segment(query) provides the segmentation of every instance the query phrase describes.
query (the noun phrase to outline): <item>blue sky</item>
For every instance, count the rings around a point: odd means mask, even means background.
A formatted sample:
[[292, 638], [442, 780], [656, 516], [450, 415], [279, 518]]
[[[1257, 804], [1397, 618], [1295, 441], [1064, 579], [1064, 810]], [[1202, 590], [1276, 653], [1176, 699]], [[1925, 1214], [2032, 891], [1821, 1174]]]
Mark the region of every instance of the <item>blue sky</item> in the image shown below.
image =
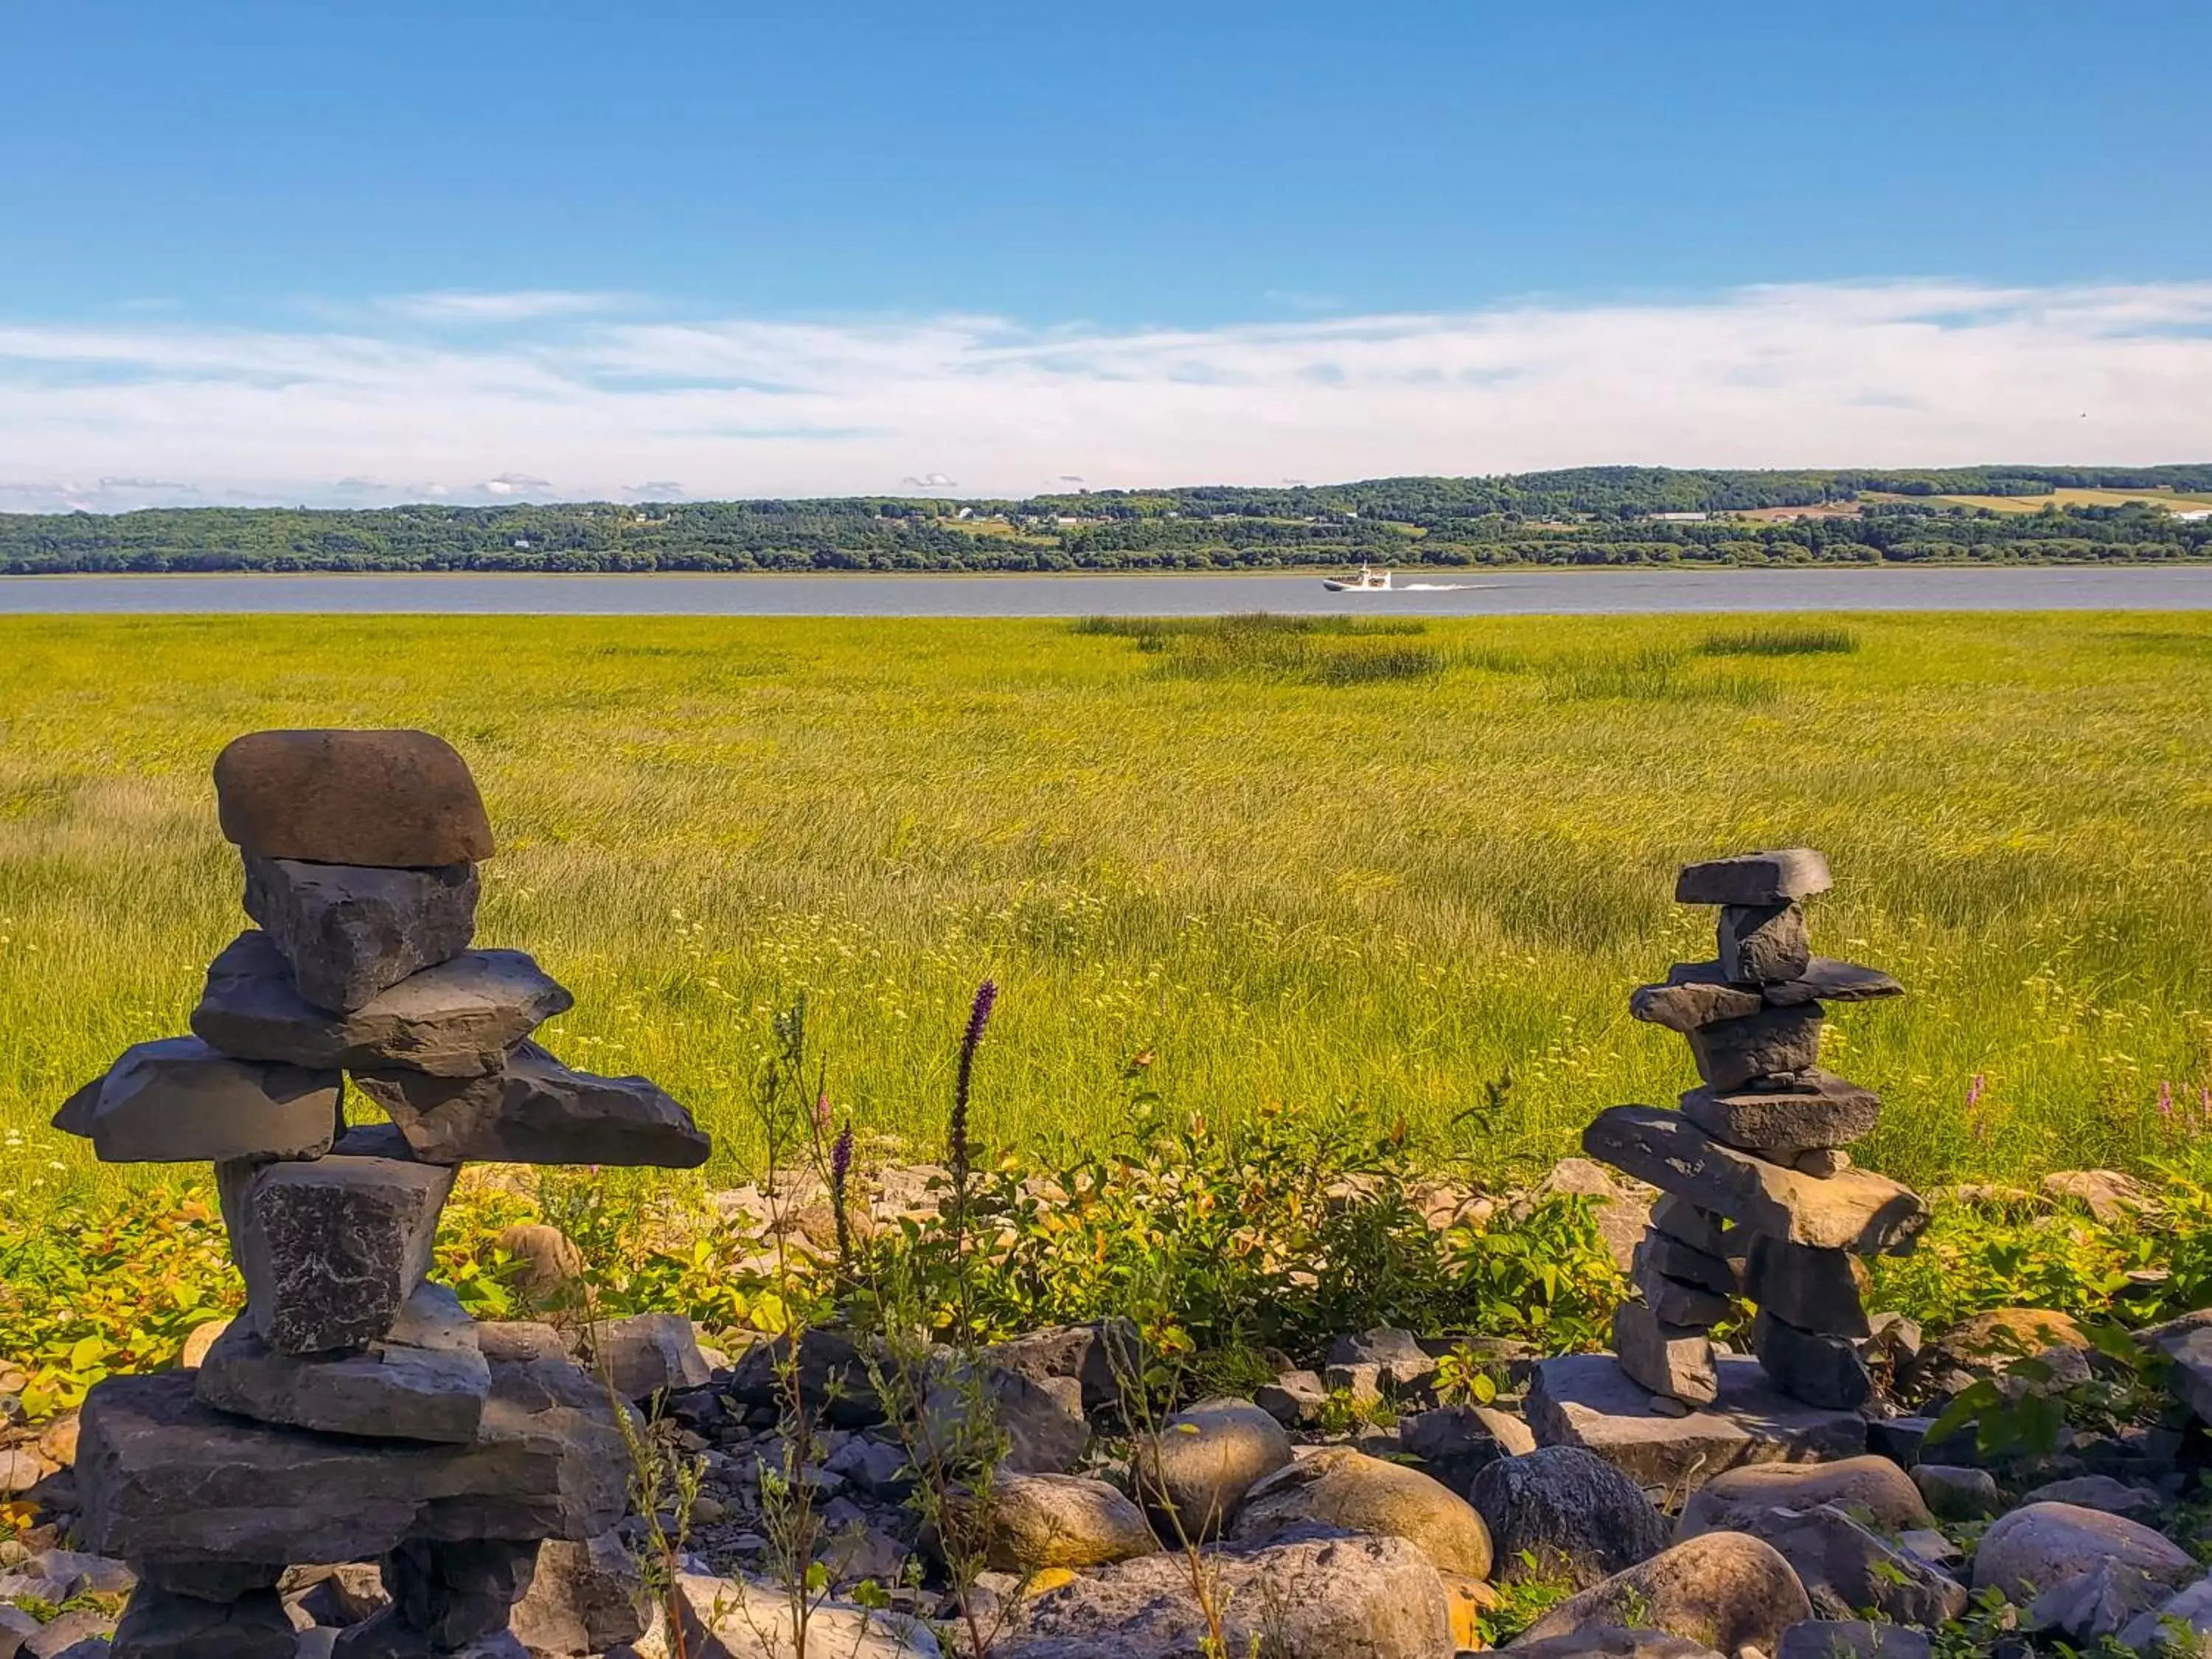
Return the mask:
[[[1634, 459], [1784, 463], [2065, 458], [1972, 446], [2072, 441], [2083, 459], [2192, 459], [2209, 453], [2206, 285], [2212, 281], [2212, 6], [2191, 3], [1647, 4], [945, 4], [23, 3], [0, 3], [0, 506], [173, 500], [539, 494], [895, 489], [908, 477], [988, 490], [1226, 475], [1245, 479]], [[1749, 361], [1719, 349], [1746, 307], [1748, 331], [1778, 328]], [[1425, 357], [1456, 366], [1453, 398], [1422, 377]], [[1671, 364], [1638, 381], [1606, 349]], [[1896, 414], [1810, 420], [1822, 407]]]

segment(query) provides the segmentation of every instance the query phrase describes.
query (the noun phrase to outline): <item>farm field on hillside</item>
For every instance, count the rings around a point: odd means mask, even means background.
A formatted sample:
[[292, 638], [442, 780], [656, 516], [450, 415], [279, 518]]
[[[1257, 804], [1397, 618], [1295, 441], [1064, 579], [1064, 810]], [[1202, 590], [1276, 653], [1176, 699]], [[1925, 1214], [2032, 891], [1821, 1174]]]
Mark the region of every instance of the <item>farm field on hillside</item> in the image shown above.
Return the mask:
[[63, 1097], [129, 1043], [183, 1030], [205, 963], [241, 926], [235, 856], [216, 833], [208, 765], [229, 736], [267, 726], [410, 724], [443, 732], [476, 767], [504, 845], [487, 871], [482, 940], [528, 945], [579, 999], [545, 1040], [572, 1063], [660, 1080], [743, 1155], [746, 1091], [774, 1010], [806, 991], [835, 1104], [928, 1152], [939, 1137], [955, 1030], [980, 978], [1005, 987], [977, 1125], [992, 1145], [1110, 1142], [1147, 1097], [1177, 1113], [1355, 1102], [1494, 1179], [1565, 1152], [1598, 1107], [1671, 1098], [1692, 1081], [1679, 1038], [1627, 1018], [1629, 989], [1710, 950], [1710, 914], [1671, 904], [1674, 865], [1716, 853], [1802, 841], [1827, 850], [1838, 885], [1813, 907], [1816, 945], [1896, 972], [1912, 994], [1900, 1003], [1838, 1010], [1828, 1060], [1890, 1102], [1863, 1160], [1911, 1182], [2148, 1159], [2204, 1129], [2212, 1054], [2212, 618], [1996, 615], [1744, 622], [1686, 617], [1443, 621], [1358, 635], [1225, 623], [472, 618], [24, 618], [0, 623], [0, 1204], [35, 1210], [88, 1182], [117, 1182], [44, 1125]]

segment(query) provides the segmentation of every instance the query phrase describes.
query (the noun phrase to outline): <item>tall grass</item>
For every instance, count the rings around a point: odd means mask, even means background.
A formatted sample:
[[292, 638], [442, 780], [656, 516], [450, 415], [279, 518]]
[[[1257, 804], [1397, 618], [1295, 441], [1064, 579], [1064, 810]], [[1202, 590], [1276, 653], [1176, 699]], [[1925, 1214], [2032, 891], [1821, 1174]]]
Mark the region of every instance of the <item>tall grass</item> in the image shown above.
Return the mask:
[[[721, 1137], [720, 1171], [749, 1150], [742, 1103], [774, 1012], [805, 988], [835, 1103], [869, 1130], [939, 1142], [948, 1062], [940, 1039], [987, 974], [1001, 983], [997, 1064], [975, 1110], [981, 1145], [1115, 1142], [1144, 1090], [1178, 1112], [1345, 1102], [1405, 1122], [1437, 1158], [1486, 1178], [1568, 1150], [1595, 1109], [1626, 1100], [1667, 1102], [1693, 1080], [1680, 1040], [1626, 1018], [1628, 989], [1711, 949], [1711, 915], [1670, 903], [1674, 866], [1717, 851], [1804, 842], [1830, 853], [1838, 886], [1813, 906], [1817, 945], [1898, 973], [1908, 999], [1835, 1011], [1829, 1060], [1888, 1102], [1863, 1160], [1916, 1182], [2144, 1159], [2197, 1130], [2191, 1106], [2212, 1081], [2211, 617], [1853, 617], [1857, 651], [1764, 654], [1750, 678], [1684, 645], [1717, 624], [1657, 617], [1431, 622], [1419, 636], [1245, 629], [1334, 650], [1433, 652], [1417, 674], [1311, 665], [1293, 673], [1170, 674], [1133, 632], [1040, 622], [334, 617], [0, 619], [0, 1205], [43, 1205], [81, 1182], [129, 1180], [44, 1127], [64, 1097], [128, 1043], [183, 1030], [207, 961], [242, 926], [236, 858], [217, 834], [208, 766], [228, 737], [261, 726], [411, 724], [445, 732], [475, 764], [502, 841], [487, 872], [481, 939], [532, 949], [579, 999], [545, 1036], [572, 1063], [662, 1080]], [[1238, 629], [1215, 623], [1174, 635], [1213, 651]]]
[[1781, 656], [1852, 653], [1859, 649], [1859, 636], [1850, 628], [1830, 625], [1774, 624], [1709, 633], [1698, 650], [1706, 656]]

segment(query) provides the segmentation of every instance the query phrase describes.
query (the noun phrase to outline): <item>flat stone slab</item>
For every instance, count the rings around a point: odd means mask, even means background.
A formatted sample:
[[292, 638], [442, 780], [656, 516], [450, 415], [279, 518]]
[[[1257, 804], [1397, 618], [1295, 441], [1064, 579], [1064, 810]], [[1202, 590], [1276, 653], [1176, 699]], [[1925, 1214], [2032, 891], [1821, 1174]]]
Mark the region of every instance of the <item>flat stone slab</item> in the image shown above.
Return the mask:
[[1846, 1003], [1903, 995], [1903, 985], [1881, 970], [1814, 955], [1802, 973], [1792, 978], [1760, 985], [1731, 981], [1718, 961], [1672, 964], [1664, 983], [1638, 987], [1630, 997], [1632, 1016], [1685, 1034], [1720, 1021], [1748, 1018], [1765, 1007], [1792, 1007], [1813, 1002]]
[[428, 1269], [438, 1218], [456, 1174], [451, 1167], [378, 1157], [333, 1154], [312, 1163], [218, 1165], [217, 1183], [233, 1251], [246, 1285], [249, 1314], [260, 1339], [282, 1354], [306, 1354], [363, 1346], [386, 1337]]
[[335, 1013], [311, 1004], [295, 986], [289, 963], [267, 933], [250, 929], [234, 940], [210, 964], [202, 999], [191, 1018], [195, 1033], [223, 1052], [245, 1059], [354, 1071], [401, 1067], [440, 1077], [471, 1078], [500, 1071], [511, 1050], [546, 1019], [569, 1010], [574, 998], [522, 951], [471, 949], [391, 985], [352, 1012]]
[[219, 756], [213, 769], [222, 831], [234, 845], [261, 856], [362, 866], [424, 867], [480, 860], [492, 856], [495, 843], [483, 803], [465, 761], [445, 740], [421, 730], [266, 730], [235, 738]]
[[476, 1439], [489, 1391], [489, 1369], [476, 1340], [474, 1326], [449, 1288], [426, 1282], [416, 1288], [386, 1338], [359, 1352], [299, 1357], [276, 1352], [261, 1340], [248, 1316], [234, 1320], [213, 1345], [197, 1371], [196, 1396], [202, 1403], [258, 1421], [359, 1437], [465, 1444]]
[[1786, 1087], [1767, 1085], [1723, 1091], [1705, 1088], [1686, 1091], [1679, 1101], [1682, 1114], [1714, 1138], [1741, 1149], [1769, 1154], [1778, 1161], [1790, 1161], [1801, 1151], [1848, 1146], [1871, 1131], [1879, 1118], [1881, 1102], [1872, 1091], [1818, 1068], [1800, 1074]]
[[1905, 988], [1894, 977], [1881, 970], [1814, 955], [1802, 973], [1790, 979], [1760, 988], [1766, 1001], [1779, 1006], [1790, 1006], [1814, 1000], [1842, 1003], [1902, 996]]
[[422, 869], [392, 869], [266, 858], [247, 853], [243, 905], [289, 962], [298, 993], [316, 1007], [353, 1012], [409, 975], [454, 957], [471, 942], [480, 888], [475, 866], [463, 863]]
[[1873, 1173], [1851, 1168], [1827, 1178], [1808, 1176], [1724, 1146], [1677, 1111], [1626, 1104], [1603, 1111], [1584, 1131], [1582, 1145], [1589, 1156], [1753, 1230], [1817, 1249], [1844, 1249], [1861, 1255], [1899, 1251], [1909, 1245], [1929, 1218], [1926, 1204], [1910, 1189]]
[[1584, 1447], [1642, 1485], [1690, 1490], [1728, 1468], [1754, 1463], [1818, 1462], [1863, 1454], [1866, 1447], [1866, 1420], [1856, 1412], [1821, 1409], [1788, 1398], [1771, 1388], [1757, 1362], [1742, 1355], [1717, 1357], [1717, 1394], [1711, 1402], [1681, 1417], [1668, 1417], [1653, 1409], [1651, 1392], [1629, 1378], [1611, 1354], [1573, 1354], [1539, 1363], [1527, 1395], [1525, 1414], [1539, 1444]]
[[90, 1139], [101, 1162], [213, 1162], [249, 1157], [290, 1159], [318, 1158], [329, 1148], [336, 1127], [341, 1085], [337, 1072], [233, 1060], [195, 1036], [140, 1043], [125, 1051], [105, 1076], [75, 1093], [53, 1119], [53, 1127]]
[[1682, 867], [1678, 876], [1675, 899], [1678, 903], [1747, 906], [1785, 904], [1829, 890], [1832, 881], [1825, 855], [1814, 849], [1802, 848], [1763, 851], [1694, 863]]
[[476, 1079], [439, 1079], [405, 1070], [356, 1071], [353, 1079], [359, 1091], [389, 1115], [417, 1159], [448, 1164], [469, 1160], [553, 1164], [695, 1168], [705, 1163], [712, 1145], [684, 1108], [649, 1080], [640, 1077], [608, 1078], [572, 1070], [535, 1043], [523, 1042], [501, 1073]]
[[1785, 1007], [1762, 1006], [1759, 1013], [1740, 1019], [1726, 1019], [1698, 1027], [1686, 1034], [1693, 1060], [1701, 1079], [1710, 1088], [1732, 1090], [1762, 1078], [1804, 1071], [1818, 1066], [1824, 1010], [1817, 1001]]
[[478, 1437], [468, 1445], [377, 1443], [250, 1422], [198, 1402], [191, 1372], [171, 1371], [107, 1378], [93, 1388], [83, 1406], [76, 1477], [82, 1507], [78, 1523], [88, 1545], [106, 1555], [153, 1563], [374, 1560], [408, 1539], [454, 1543], [487, 1538], [587, 1540], [613, 1526], [624, 1512], [629, 1459], [603, 1388], [569, 1363], [554, 1360], [491, 1365], [491, 1385]]

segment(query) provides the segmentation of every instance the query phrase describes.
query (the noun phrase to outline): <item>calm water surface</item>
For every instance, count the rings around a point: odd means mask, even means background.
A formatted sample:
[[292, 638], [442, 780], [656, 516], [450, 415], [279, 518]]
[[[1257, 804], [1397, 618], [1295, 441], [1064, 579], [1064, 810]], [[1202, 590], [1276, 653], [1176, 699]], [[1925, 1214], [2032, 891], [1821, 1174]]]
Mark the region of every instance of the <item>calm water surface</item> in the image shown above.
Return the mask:
[[1437, 584], [1436, 590], [1352, 596], [1325, 591], [1318, 574], [1215, 576], [1134, 575], [542, 575], [341, 574], [0, 577], [0, 613], [411, 613], [1065, 617], [1088, 615], [1207, 615], [1258, 611], [1433, 616], [1834, 611], [2212, 610], [2212, 566], [2163, 567], [1831, 570], [1655, 570], [1422, 574], [1400, 579]]

